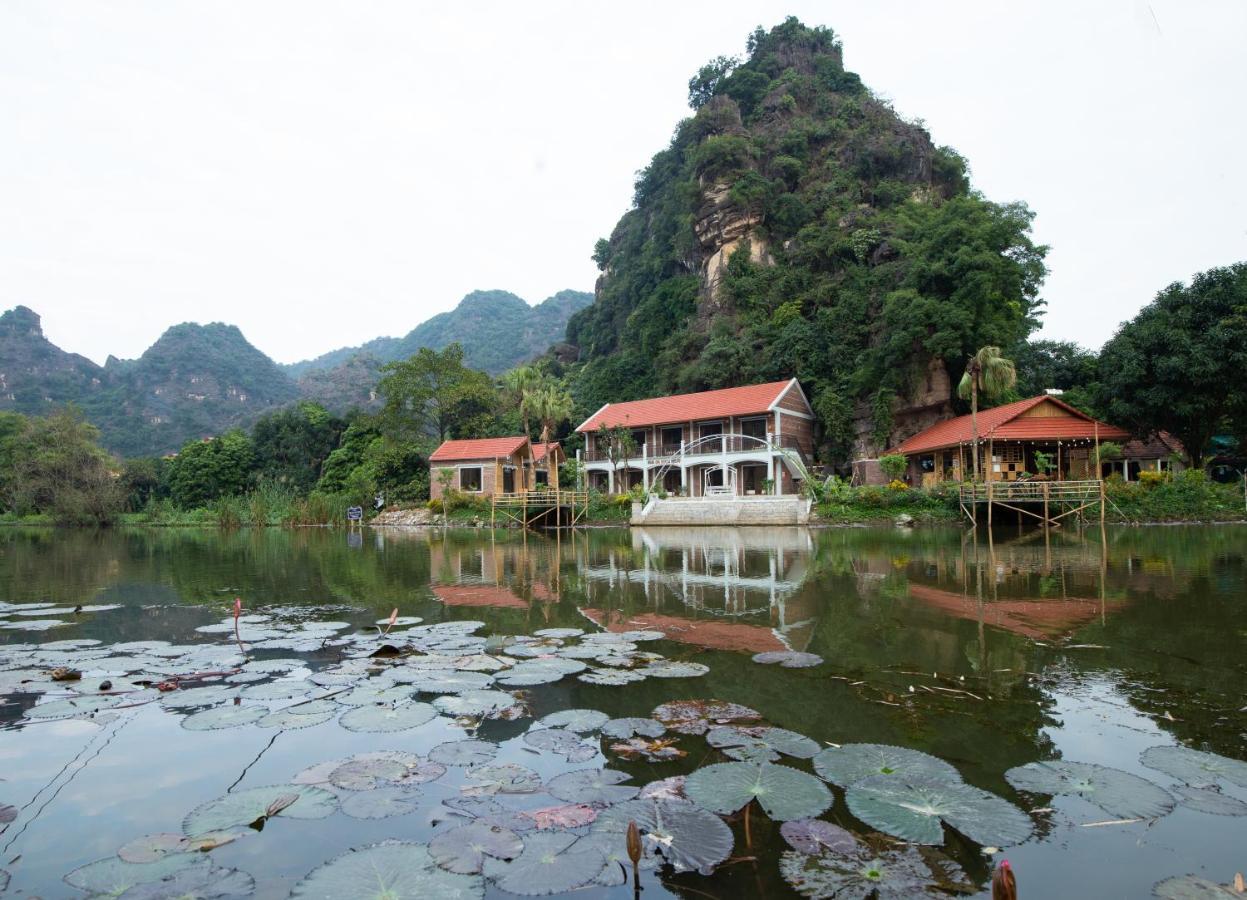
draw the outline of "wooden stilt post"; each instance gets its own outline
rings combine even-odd
[[[1045,534],[1050,526],[1049,503],[1049,496],[1050,482],[1043,482],[1043,518]]]
[[[986,478],[987,514],[989,533],[992,526],[993,514],[993,441],[989,440],[984,476]]]

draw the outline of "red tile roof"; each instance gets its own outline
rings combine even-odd
[[[532,444],[533,460],[539,462],[544,460],[548,449],[553,448],[558,449],[560,446],[559,442],[541,443],[543,442],[536,442]]]
[[[445,441],[429,458],[431,462],[463,460],[494,459],[508,457],[515,453],[528,441],[527,437],[514,437],[454,440]]]
[[[979,439],[1053,441],[1058,440],[1093,439],[1097,433],[1101,441],[1122,441],[1131,437],[1125,430],[1094,419],[1054,397],[1042,395],[978,412]],[[966,415],[941,422],[905,440],[890,452],[911,454],[966,444],[973,440],[972,416]],[[1051,403],[1061,408],[1065,414],[1056,416],[1026,416],[1022,414],[1043,403]]]
[[[755,385],[610,404],[606,405],[576,429],[580,433],[594,431],[602,425],[609,427],[623,426],[627,427],[669,424],[768,412],[792,382],[788,380]]]

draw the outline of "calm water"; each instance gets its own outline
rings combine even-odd
[[[675,735],[686,756],[674,762],[625,761],[592,733],[593,758],[573,764],[523,742],[533,720],[568,707],[643,718],[667,700],[712,697],[745,705],[822,745],[871,741],[922,750],[954,764],[967,782],[1014,802],[1034,818],[1035,836],[1007,851],[1024,897],[1147,897],[1160,879],[1193,872],[1223,883],[1247,867],[1247,819],[1178,809],[1154,821],[1086,826],[1115,818],[1079,797],[1019,794],[1002,777],[1013,766],[1055,758],[1113,766],[1172,788],[1175,780],[1138,762],[1143,749],[1178,744],[1247,760],[1247,530],[1191,527],[1111,530],[971,538],[956,530],[601,530],[546,537],[481,533],[143,530],[96,533],[4,530],[0,538],[0,804],[18,808],[16,820],[0,828],[0,868],[11,873],[10,895],[50,898],[84,896],[61,878],[146,833],[180,832],[187,812],[230,791],[283,783],[313,764],[379,749],[427,754],[433,746],[470,735],[500,745],[497,762],[517,762],[547,779],[571,769],[607,766],[627,773],[638,786],[726,759],[700,736]],[[349,731],[333,718],[307,728],[182,728],[195,709],[232,706],[232,696],[272,676],[324,693],[302,678],[377,647],[374,624],[395,609],[426,624],[459,620],[482,621],[477,636],[524,635],[551,628],[663,631],[669,638],[640,643],[639,650],[710,667],[701,677],[650,678],[616,687],[583,683],[575,674],[524,688],[525,716],[479,724],[442,715],[416,728],[383,734]],[[420,787],[418,809],[389,818],[274,819],[265,829],[210,852],[212,863],[251,873],[258,897],[283,897],[315,867],[349,849],[392,838],[423,843],[448,826],[440,801],[459,794],[464,769]],[[647,897],[796,896],[780,877],[777,858],[787,847],[776,824],[754,811],[748,848],[741,820],[733,818],[734,859],[711,875],[642,873]],[[123,679],[137,670],[171,675],[160,656],[227,672],[240,663],[230,617],[235,595],[252,616],[239,626],[251,664],[199,707],[185,708]],[[40,673],[66,663],[121,682],[131,702],[66,718],[37,717],[38,706],[72,694]],[[950,830],[942,850],[962,866],[975,891],[985,891],[994,857]],[[820,655],[822,665],[792,669],[754,663],[752,653],[785,648]],[[865,835],[839,788],[825,819]],[[561,802],[538,792],[497,797],[522,810]],[[632,896],[630,885],[582,889],[580,896]],[[244,700],[239,705],[279,709],[295,699]],[[402,645],[409,624],[401,619],[389,642]],[[1247,789],[1225,784],[1225,795],[1247,800]],[[493,639],[485,651],[513,661]],[[808,759],[782,762],[811,772]],[[487,896],[510,896],[489,881]]]

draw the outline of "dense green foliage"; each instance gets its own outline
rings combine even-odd
[[[1140,433],[1161,429],[1180,438],[1195,464],[1202,464],[1214,435],[1222,431],[1247,433],[1247,262],[1212,270],[1194,276],[1189,286],[1176,282],[1165,289],[1131,321],[1124,324],[1101,351],[1096,402],[1109,418]]]
[[[942,360],[956,381],[968,356],[985,344],[1013,347],[1037,325],[1045,249],[1029,240],[1031,214],[1022,204],[996,205],[970,190],[963,160],[951,149],[934,147],[922,126],[905,122],[843,68],[839,45],[830,31],[789,20],[774,29],[753,33],[746,61],[715,59],[689,83],[694,116],[681,122],[669,144],[637,178],[634,205],[593,253],[604,273],[594,305],[572,317],[567,334],[584,361],[570,372],[579,411],[589,413],[603,402],[798,376],[819,413],[825,457],[845,458],[855,412],[879,398],[904,400],[933,356]],[[747,235],[732,255],[716,291],[708,282],[708,260],[723,247],[724,222]]]
[[[450,437],[473,437],[489,434],[490,416],[497,398],[492,382],[484,373],[468,368],[464,363],[464,350],[458,343],[439,351],[423,347],[407,360],[386,364],[378,390],[385,397],[382,418],[391,433],[402,440],[416,441],[429,434],[435,435],[439,443]]]

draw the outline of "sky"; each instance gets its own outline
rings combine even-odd
[[[136,357],[170,325],[185,321],[234,323],[260,350],[285,363],[383,335],[401,335],[475,289],[507,289],[534,303],[564,288],[592,290],[597,273],[589,254],[630,204],[634,176],[667,141],[687,109],[687,80],[710,57],[742,54],[748,33],[791,16],[833,28],[843,42],[846,66],[908,119],[922,119],[936,143],[954,147],[969,160],[974,186],[994,201],[1024,200],[1035,212],[1034,237],[1050,247],[1043,336],[1097,347],[1165,285],[1205,269],[1247,259],[1247,179],[1244,175],[1247,3],[1180,0],[865,2],[462,2],[279,0],[10,0],[0,5],[0,310],[23,304],[42,314],[45,334],[60,347],[95,359]]]

